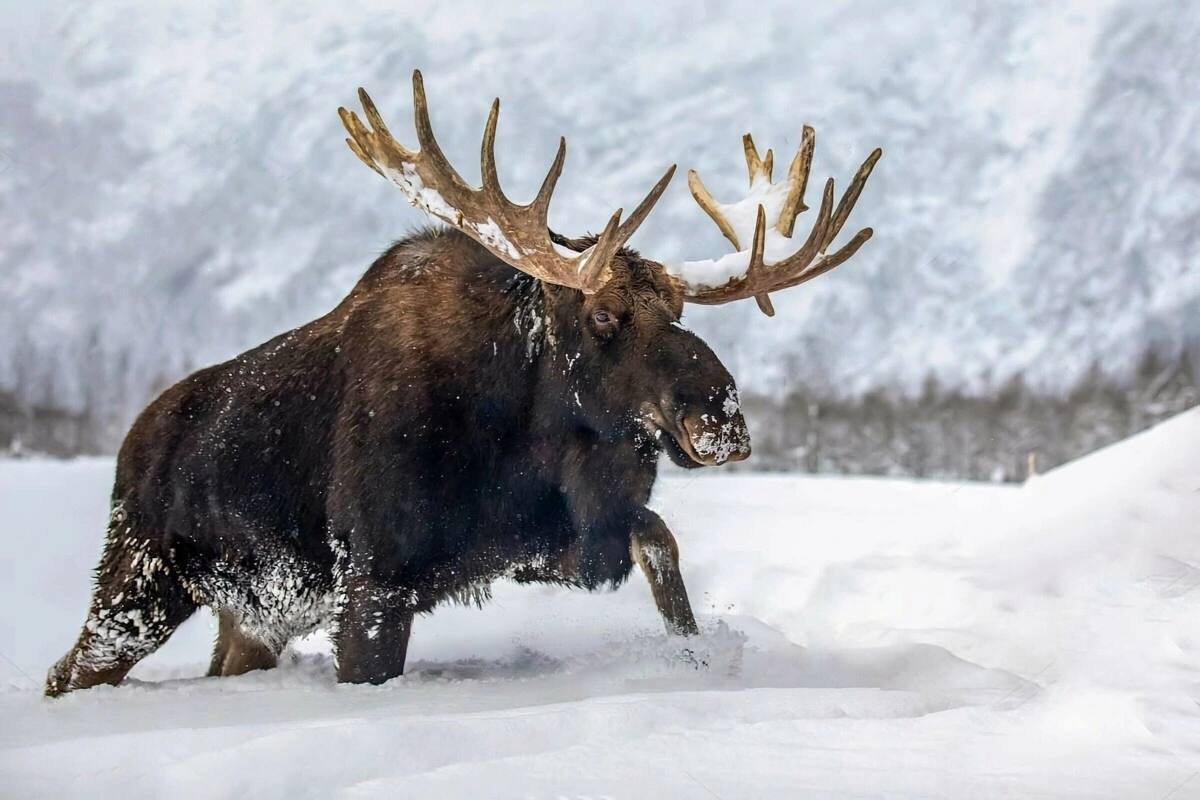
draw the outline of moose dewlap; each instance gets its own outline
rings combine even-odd
[[[47,695],[119,681],[201,605],[218,610],[220,625],[209,674],[229,675],[272,666],[288,640],[325,624],[333,630],[339,681],[380,682],[402,673],[413,617],[447,600],[483,602],[497,577],[591,588],[623,583],[635,564],[645,573],[669,631],[685,636],[698,630],[680,573],[678,547],[664,521],[646,507],[662,453],[682,467],[712,466],[749,457],[750,442],[733,379],[707,345],[679,323],[685,303],[723,303],[751,297],[770,315],[769,293],[805,282],[846,261],[871,235],[867,228],[829,253],[880,153],[872,153],[835,206],[832,181],[826,182],[815,222],[802,244],[791,242],[795,219],[802,211],[815,136],[807,126],[784,184],[772,183],[773,154],[761,158],[748,135],[744,141],[751,193],[739,203],[720,204],[691,173],[691,192],[737,250],[721,259],[665,265],[624,247],[666,188],[675,170],[670,168],[625,221],[618,209],[598,236],[564,237],[547,228],[548,206],[565,159],[564,141],[534,201],[516,205],[501,190],[493,154],[499,103],[492,106],[482,141],[482,188],[470,187],[447,161],[433,136],[421,76],[413,82],[418,151],[396,143],[369,97],[359,90],[368,124],[340,108],[353,153],[443,224],[397,243],[375,261],[346,298],[328,314],[219,365],[198,371],[162,393],[134,422],[119,453],[109,526],[90,610],[75,646],[49,671]]]

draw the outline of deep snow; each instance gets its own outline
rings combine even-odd
[[[231,679],[201,679],[214,626],[208,618],[193,619],[126,684],[44,701],[37,690],[45,670],[70,642],[80,624],[106,513],[111,461],[1,462],[0,617],[0,794],[7,796],[568,797],[955,796],[1196,798],[1200,786],[1200,409],[1016,488],[898,481],[709,474],[665,477],[654,501],[681,541],[684,574],[706,633],[688,646],[663,634],[641,576],[615,593],[596,594],[502,584],[485,610],[449,606],[418,622],[406,675],[382,687],[337,686],[324,640],[305,641],[276,671]]]

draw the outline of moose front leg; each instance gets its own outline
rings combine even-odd
[[[405,569],[408,557],[422,546],[416,537],[433,526],[411,506],[402,505],[399,498],[424,496],[424,487],[414,483],[414,473],[395,451],[396,432],[388,426],[367,426],[371,416],[359,409],[357,414],[347,412],[348,419],[357,425],[342,433],[349,441],[340,454],[329,500],[329,545],[333,559],[332,572],[335,599],[333,640],[338,682],[379,684],[403,674],[413,619],[417,606],[413,572]],[[384,402],[367,396],[363,403]],[[371,436],[358,439],[365,432]]]
[[[403,673],[414,614],[408,593],[380,585],[366,578],[346,577],[341,593],[342,599],[337,614],[335,641],[338,682],[380,684]]]
[[[695,635],[699,633],[679,567],[679,550],[674,536],[659,516],[652,511],[646,510],[634,527],[631,537],[631,556],[648,580],[655,602],[669,632],[680,635]]]

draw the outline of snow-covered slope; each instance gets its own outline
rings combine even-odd
[[[219,360],[330,307],[385,245],[421,219],[392,188],[360,165],[346,149],[334,109],[367,85],[400,136],[411,132],[408,75],[415,65],[424,68],[440,139],[470,176],[488,103],[495,94],[506,99],[498,145],[503,179],[515,197],[531,196],[562,133],[571,144],[551,223],[567,232],[599,228],[613,208],[634,202],[670,162],[700,169],[716,196],[730,198],[744,186],[738,137],[747,129],[786,158],[804,121],[819,132],[815,173],[845,179],[876,144],[886,152],[847,230],[873,224],[878,234],[850,266],[777,299],[778,317],[763,319],[751,304],[693,311],[693,320],[751,392],[772,394],[804,387],[823,401],[870,391],[914,395],[931,375],[942,388],[986,395],[1016,376],[1040,391],[1067,393],[1096,365],[1103,376],[1127,384],[1148,348],[1171,363],[1200,354],[1200,116],[1200,12],[1189,2],[1009,3],[982,8],[955,2],[758,3],[751,12],[733,5],[572,3],[495,4],[144,3],[121,0],[106,3],[6,4],[0,51],[0,394],[24,406],[88,412],[113,425],[101,439],[110,447],[150,392],[197,366]],[[697,258],[725,253],[724,243],[678,182],[633,243],[656,258]]]
[[[1200,677],[1200,414],[1199,409],[1018,488],[873,480],[711,475],[666,480],[655,500],[681,540],[684,573],[706,633],[687,646],[662,634],[647,587],[637,576],[618,592],[594,595],[502,584],[486,609],[445,608],[418,622],[408,674],[381,687],[337,686],[323,641],[308,641],[278,670],[232,679],[202,679],[212,622],[197,618],[136,672],[137,681],[47,701],[36,694],[43,670],[68,645],[85,610],[87,579],[104,523],[110,461],[0,463],[0,504],[6,511],[0,543],[0,643],[8,689],[0,693],[0,775],[10,796],[160,797],[767,797],[1193,797],[1200,793],[1200,722],[1195,699]]]

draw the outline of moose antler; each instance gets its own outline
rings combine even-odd
[[[862,165],[834,210],[833,204],[834,180],[827,179],[815,223],[801,247],[793,252],[792,236],[796,215],[808,209],[803,198],[808,180],[815,140],[813,128],[804,125],[801,144],[790,165],[786,183],[772,184],[773,153],[769,149],[761,159],[749,133],[742,138],[750,184],[748,196],[735,204],[721,204],[708,192],[695,170],[689,170],[688,183],[695,200],[713,220],[737,252],[718,259],[668,265],[667,270],[682,286],[686,301],[701,304],[719,304],[754,296],[761,310],[770,317],[775,313],[768,293],[798,285],[831,270],[851,257],[874,233],[870,227],[860,231],[840,249],[829,255],[825,252],[846,221],[882,151],[876,147]],[[774,234],[767,231],[768,211],[774,220]]]
[[[434,136],[430,122],[421,72],[413,73],[414,112],[419,151],[410,151],[394,139],[369,96],[361,87],[358,94],[371,128],[366,128],[355,113],[340,107],[338,111],[348,132],[347,145],[365,164],[400,187],[413,205],[467,234],[509,265],[543,281],[593,293],[608,280],[611,259],[645,219],[672,178],[675,169],[672,165],[625,222],[620,222],[621,208],[612,216],[594,246],[576,256],[564,256],[554,246],[547,227],[549,202],[565,160],[566,140],[561,137],[557,154],[534,200],[525,206],[511,202],[501,189],[495,164],[494,145],[500,100],[494,100],[484,132],[481,153],[482,188],[476,189],[466,183],[445,157]]]

